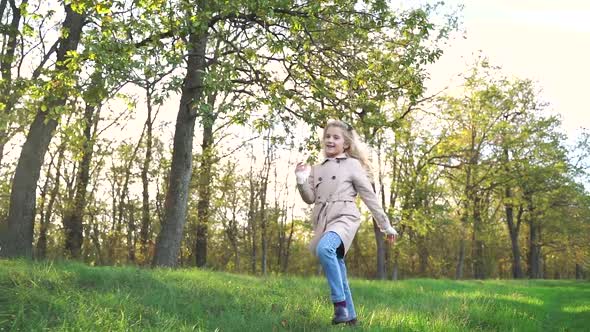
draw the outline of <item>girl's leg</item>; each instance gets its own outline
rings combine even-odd
[[[345,296],[348,313],[350,320],[356,319],[357,317],[355,310],[349,285],[347,278],[347,272],[344,259],[343,257],[338,257],[338,261],[340,269],[340,272],[342,280],[343,289]]]
[[[344,291],[340,265],[337,258],[337,250],[342,242],[338,234],[333,232],[328,232],[321,238],[317,246],[316,251],[317,255],[324,270],[331,292],[331,299],[333,303],[338,303],[346,300],[346,296]]]

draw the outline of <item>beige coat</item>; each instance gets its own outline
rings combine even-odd
[[[375,218],[380,229],[383,230],[388,228],[390,224],[387,216],[381,207],[375,194],[365,170],[357,159],[344,157],[337,158],[327,158],[320,164],[312,166],[310,175],[306,183],[298,184],[299,191],[304,201],[309,204],[315,203],[311,219],[314,231],[314,235],[310,244],[310,249],[315,253],[316,246],[324,233],[331,231],[337,233],[343,241],[346,254],[360,225],[360,213],[355,203],[357,192]]]

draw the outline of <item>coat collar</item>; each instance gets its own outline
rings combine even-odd
[[[321,164],[323,164],[327,162],[328,161],[332,161],[346,159],[349,157],[345,154],[343,153],[335,157],[331,158],[326,157],[322,162]]]

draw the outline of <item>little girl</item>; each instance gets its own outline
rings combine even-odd
[[[355,203],[357,192],[376,220],[382,232],[386,234],[389,241],[396,241],[397,231],[391,226],[387,216],[379,204],[368,177],[369,164],[359,148],[358,139],[351,126],[341,121],[330,121],[325,127],[323,137],[323,150],[326,158],[319,164],[310,167],[302,163],[298,163],[295,171],[299,191],[304,201],[309,204],[315,203],[312,215],[314,234],[309,247],[318,257],[325,273],[331,292],[331,299],[334,304],[334,316],[331,324],[345,323],[351,325],[356,325],[356,315],[347,278],[344,257],[351,245],[360,224],[360,213]]]

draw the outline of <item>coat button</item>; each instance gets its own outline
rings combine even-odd
[[[340,159],[337,159],[336,162],[339,163],[340,163]]]
[[[321,181],[322,181],[322,177],[319,177],[318,180]]]
[[[332,176],[333,181],[335,178],[336,180],[336,176]]]

